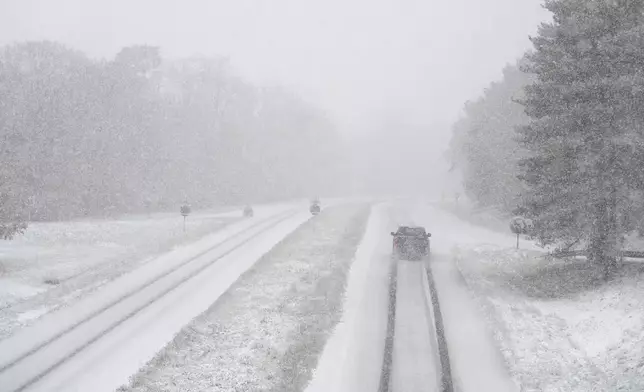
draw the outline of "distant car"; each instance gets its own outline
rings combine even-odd
[[[254,216],[254,212],[253,208],[249,205],[248,205],[244,207],[243,213],[244,217],[252,217]]]
[[[397,257],[409,260],[420,260],[429,255],[430,247],[430,240],[431,234],[426,232],[425,227],[413,226],[400,226],[396,232],[391,232],[393,239],[393,248],[392,246],[393,255]]]
[[[320,213],[321,209],[319,204],[315,203],[312,203],[310,207],[310,213],[313,215],[317,215]]]

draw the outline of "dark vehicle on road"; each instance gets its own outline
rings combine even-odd
[[[400,226],[396,232],[391,232],[393,239],[393,256],[409,260],[419,260],[427,256],[430,250],[430,243],[429,238],[431,234],[426,232],[425,227],[411,226]]]
[[[252,217],[254,216],[254,212],[253,208],[249,205],[248,205],[244,207],[243,213],[244,217]]]
[[[319,203],[315,203],[315,202],[311,204],[310,209],[310,213],[313,215],[317,215],[320,213],[321,209]]]

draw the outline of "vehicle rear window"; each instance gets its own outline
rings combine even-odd
[[[407,227],[400,227],[398,231],[400,234],[405,235],[416,236],[420,236],[425,235],[425,231],[423,228]]]

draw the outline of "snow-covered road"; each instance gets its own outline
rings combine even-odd
[[[472,391],[513,392],[518,390],[511,380],[498,347],[493,342],[493,336],[479,308],[472,298],[470,293],[452,260],[441,254],[437,254],[432,259],[432,268],[441,305],[446,337],[452,366],[452,380],[459,391],[467,392]]]
[[[462,243],[473,244],[497,243],[507,241],[510,237],[473,226],[448,213],[424,204],[384,204],[374,209],[364,239],[358,251],[350,275],[344,309],[343,319],[328,342],[307,392],[330,391],[391,391],[395,392],[432,391],[444,391],[443,368],[439,353],[439,338],[436,332],[436,308],[432,306],[429,276],[433,276],[441,313],[454,391],[463,392],[509,392],[518,390],[511,380],[482,312],[476,304],[453,262],[454,247]],[[432,234],[432,253],[428,263],[399,260],[392,271],[396,281],[394,334],[390,373],[383,377],[383,372],[388,371],[385,343],[387,334],[389,297],[388,290],[391,241],[389,234],[399,224],[417,224],[426,226]],[[432,274],[427,274],[426,268],[431,268]],[[387,385],[378,386],[383,379]]]
[[[512,234],[506,235],[475,226],[461,220],[451,214],[433,206],[420,206],[412,212],[415,221],[425,226],[432,234],[432,244],[431,265],[441,310],[446,342],[449,351],[452,381],[456,391],[469,392],[513,392],[519,390],[511,378],[498,347],[493,339],[493,334],[485,319],[485,315],[472,296],[455,264],[454,257],[458,246],[490,244],[512,244]]]
[[[439,391],[440,370],[437,365],[437,350],[434,332],[434,321],[431,315],[429,294],[423,281],[426,279],[425,266],[421,263],[413,261],[398,260],[395,332],[392,363],[393,369],[391,377],[390,390],[395,392],[416,391]]]
[[[435,338],[427,287],[422,263],[399,261],[391,269],[391,238],[388,233],[399,223],[408,222],[408,215],[406,211],[383,204],[373,208],[367,229],[350,272],[342,322],[336,328],[334,333],[327,343],[307,392],[335,391],[340,392],[359,391],[437,391],[439,373],[436,358]],[[389,320],[390,284],[391,274],[398,276],[394,283],[395,295],[392,299],[395,307],[395,320]],[[394,335],[390,353],[386,344],[388,327],[392,327]]]
[[[194,244],[179,254],[172,252],[116,280],[74,305],[46,316],[33,325],[0,342],[0,391],[90,391],[112,391],[121,385],[171,339],[180,328],[205,310],[245,271],[266,252],[311,217],[306,208],[299,207],[280,210],[233,225]]]

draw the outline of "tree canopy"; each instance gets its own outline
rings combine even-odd
[[[519,172],[517,163],[526,154],[519,144],[515,127],[528,121],[523,108],[516,100],[523,98],[523,88],[532,80],[533,76],[520,71],[520,64],[507,66],[503,71],[502,81],[492,83],[479,99],[466,103],[462,116],[454,125],[452,129],[453,135],[450,146],[450,154],[453,165],[460,170],[465,191],[469,197],[483,207],[496,207],[507,212],[511,211],[519,204],[523,186],[517,176]]]
[[[644,174],[641,169],[644,162],[644,73],[644,0],[547,0],[544,6],[553,13],[553,22],[542,24],[536,36],[531,38],[534,47],[517,66],[506,67],[502,81],[492,84],[479,100],[466,104],[463,117],[454,125],[451,149],[452,162],[461,170],[467,194],[481,205],[502,207],[509,212],[514,207],[534,221],[534,234],[542,243],[563,246],[582,244],[588,248],[590,259],[601,263],[608,271],[614,268],[625,233],[640,227],[644,212]]]
[[[537,80],[527,88],[524,103],[531,122],[519,129],[523,145],[531,154],[521,161],[522,177],[529,190],[526,194],[527,208],[536,219],[539,237],[545,242],[569,241],[579,237],[587,239],[591,259],[602,263],[610,269],[614,265],[623,233],[629,229],[628,221],[634,192],[642,189],[643,124],[644,80],[641,65],[644,61],[644,52],[641,45],[644,41],[644,1],[607,1],[552,0],[545,4],[554,16],[553,23],[543,25],[533,39],[534,51],[529,57],[528,71],[537,75]]]

